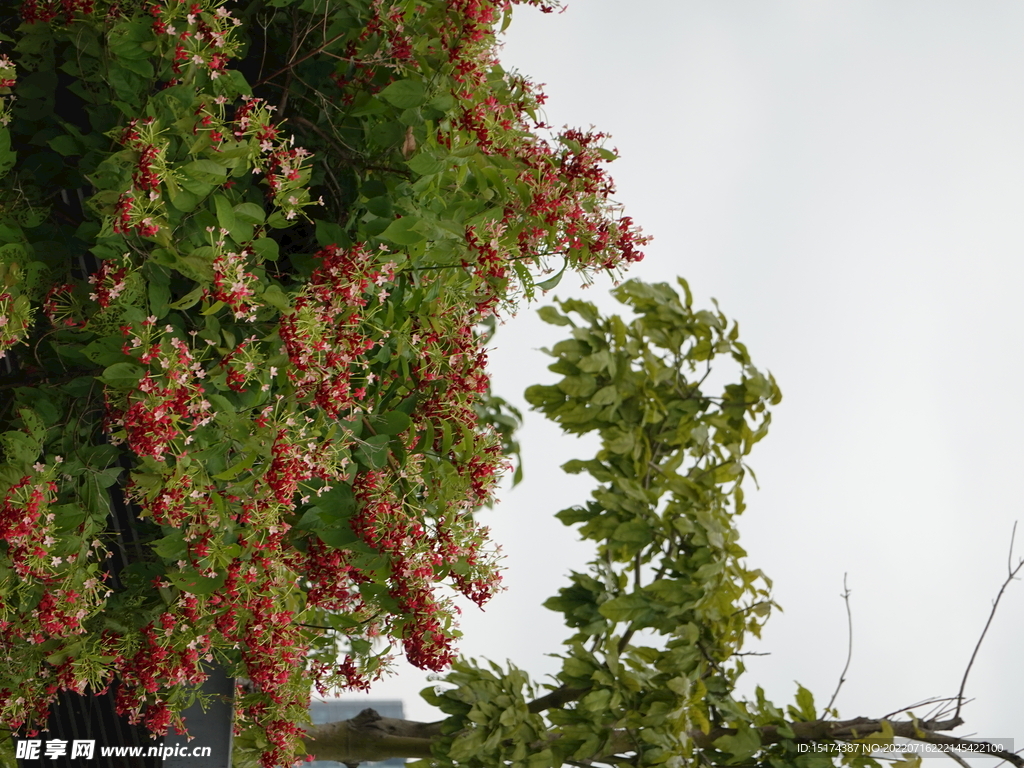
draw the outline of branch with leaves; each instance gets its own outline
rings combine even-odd
[[[563,645],[561,670],[545,692],[517,667],[459,661],[444,681],[451,687],[424,691],[423,696],[449,716],[444,722],[421,726],[419,750],[430,740],[434,768],[461,768],[505,764],[552,768],[562,765],[830,766],[840,761],[857,766],[876,766],[897,737],[938,749],[996,753],[1018,767],[1024,760],[993,745],[948,734],[963,723],[949,698],[927,719],[903,716],[839,718],[832,705],[851,664],[852,641],[839,685],[823,712],[817,709],[811,692],[799,686],[794,704],[777,708],[759,688],[753,700],[738,699],[734,692],[743,668],[743,644],[749,632],[757,634],[773,604],[765,575],[747,568],[734,523],[743,503],[741,484],[750,448],[766,434],[769,407],[781,398],[772,377],[757,370],[722,313],[693,310],[687,285],[680,280],[683,298],[669,286],[629,281],[613,293],[636,313],[632,318],[602,317],[592,304],[569,300],[541,310],[543,318],[570,331],[571,336],[550,348],[559,381],[528,390],[530,403],[572,433],[597,432],[602,445],[593,459],[568,462],[566,471],[586,471],[599,483],[589,503],[557,513],[597,547],[588,573],[578,573],[545,605],[563,614],[570,633]],[[722,360],[738,369],[738,381],[713,398],[701,390],[708,364]],[[306,746],[315,753],[339,755],[329,734],[322,729]],[[919,747],[908,746],[901,764],[917,764]],[[849,589],[844,581],[843,597],[849,610]],[[410,724],[391,731],[410,733]]]

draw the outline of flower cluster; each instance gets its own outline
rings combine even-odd
[[[0,89],[6,89],[13,88],[16,83],[16,69],[14,64],[7,55],[0,55]],[[0,96],[0,126],[5,127],[9,124],[12,117],[11,112],[11,103],[14,97],[6,94]]]
[[[192,66],[207,73],[211,81],[221,77],[229,59],[235,55],[241,43],[234,31],[241,23],[222,3],[202,0],[194,3],[181,2],[155,3],[148,9],[153,19],[153,30],[158,35],[166,37],[173,46],[173,72],[177,75],[183,75],[185,67]]]
[[[73,292],[75,288],[74,284],[66,283],[62,284],[56,284],[49,289],[43,302],[43,311],[55,328],[67,328],[84,326],[85,322],[81,318],[81,309],[74,299]]]
[[[361,539],[388,558],[391,573],[389,594],[397,602],[399,610],[399,630],[408,660],[417,667],[437,671],[446,668],[454,658],[453,645],[454,638],[450,631],[452,607],[437,599],[432,584],[447,573],[440,567],[446,564],[431,547],[427,532],[415,516],[410,516],[405,505],[384,473],[371,471],[357,475],[352,487],[360,507],[349,525]]]
[[[312,155],[304,148],[294,146],[294,136],[284,136],[272,117],[276,107],[266,103],[263,99],[243,96],[230,119],[226,117],[227,97],[217,96],[210,99],[196,111],[197,120],[192,133],[206,135],[215,154],[221,151],[222,144],[230,139],[240,143],[248,143],[252,174],[263,174],[267,188],[267,196],[281,211],[286,220],[294,220],[307,206],[320,204],[320,201],[310,201],[306,185],[309,180]]]
[[[71,23],[77,14],[82,15],[90,15],[94,12],[95,0],[23,0],[20,11],[22,20],[26,23],[48,23],[62,15],[65,23]]]
[[[159,132],[153,117],[142,119],[133,119],[123,128],[112,133],[120,144],[138,153],[133,170],[131,186],[119,196],[112,226],[114,233],[128,233],[133,230],[144,236],[151,237],[161,230],[159,215],[162,211],[161,196],[161,187],[165,179],[174,178],[165,157],[167,142],[159,138]]]
[[[236,392],[244,392],[251,381],[262,378],[263,371],[261,365],[266,360],[255,343],[258,337],[252,336],[240,342],[238,346],[223,357],[219,364],[224,369],[226,377],[225,382],[228,388]],[[272,378],[276,374],[276,368],[272,366],[269,373]],[[261,388],[265,391],[270,389],[270,384],[264,384]]]
[[[524,77],[514,81],[519,98],[511,104],[504,104],[492,96],[480,99],[479,95],[485,73],[482,69],[466,68],[467,88],[461,92],[460,112],[454,123],[473,138],[483,152],[514,160],[521,169],[517,181],[529,190],[528,204],[516,199],[506,205],[498,227],[502,232],[516,233],[512,256],[573,255],[582,263],[611,270],[622,262],[635,262],[643,259],[641,248],[650,239],[640,234],[630,217],[620,216],[620,208],[609,200],[615,188],[603,164],[616,155],[603,147],[606,134],[568,129],[557,136],[553,145],[531,132],[528,121],[531,108],[542,100]],[[471,246],[481,255],[481,268],[488,269],[494,252],[468,237]],[[453,137],[440,135],[438,140],[450,143]]]
[[[53,503],[57,489],[56,483],[28,475],[23,477],[6,491],[0,510],[0,536],[8,545],[8,554],[18,575],[23,578],[37,578],[47,582],[52,581],[54,565],[59,565],[63,558],[50,556],[50,549],[55,542],[53,523],[55,516],[46,509]]]
[[[264,173],[264,182],[268,185],[267,196],[283,211],[285,219],[291,220],[301,213],[304,207],[317,202],[310,202],[307,187],[312,156],[306,149],[294,146],[294,136],[285,138],[271,118],[275,107],[258,98],[243,97],[243,103],[235,112],[233,124],[230,128],[235,139],[239,141],[248,139],[258,146],[259,154],[254,157],[253,173]]]
[[[132,271],[129,253],[124,253],[119,264],[113,260],[104,261],[97,272],[89,276],[88,283],[93,286],[94,290],[89,296],[92,301],[97,302],[102,309],[107,309],[118,299],[128,286],[128,278]],[[66,289],[61,292],[67,293]]]
[[[256,256],[251,247],[242,247],[238,252],[226,250],[226,240],[217,238],[214,243],[214,256],[213,266],[214,280],[212,288],[208,292],[215,300],[223,302],[229,307],[237,320],[254,321],[260,304],[255,300],[259,286],[259,279],[252,273],[247,271],[248,261]],[[228,235],[228,231],[220,228],[219,233],[222,238]],[[208,227],[207,232],[214,233],[214,227]]]
[[[135,454],[164,461],[167,454],[180,455],[192,440],[184,435],[183,428],[187,426],[191,432],[213,420],[212,404],[204,397],[204,388],[199,381],[207,375],[203,365],[186,342],[175,336],[173,326],[165,326],[166,337],[161,343],[147,344],[152,335],[150,330],[155,323],[155,317],[145,321],[143,334],[136,334],[131,326],[124,327],[125,335],[131,339],[129,348],[146,347],[140,359],[146,363],[157,361],[161,369],[159,373],[147,372],[127,396],[126,406],[116,403],[113,397],[108,398],[108,423],[114,443],[126,442]]]
[[[133,472],[128,496],[139,505],[143,516],[180,531],[185,547],[176,578],[218,579],[224,583],[209,595],[180,592],[159,619],[144,630],[144,642],[127,655],[121,678],[131,683],[118,697],[121,712],[155,730],[173,722],[173,707],[169,708],[168,687],[198,683],[204,676],[202,665],[214,648],[237,651],[255,691],[239,703],[240,719],[261,725],[274,747],[263,756],[268,766],[284,758],[296,734],[281,712],[303,706],[309,688],[302,686],[307,648],[292,612],[280,606],[294,603],[296,590],[305,578],[287,543],[291,517],[308,481],[340,483],[348,457],[343,440],[324,439],[312,417],[289,410],[280,394],[251,423],[255,443],[263,458],[230,481],[211,481],[200,462],[187,461],[187,449],[178,451],[174,463],[163,461],[156,470]],[[131,395],[133,399],[156,392],[163,401],[149,404],[154,413],[185,413],[177,422],[184,424],[193,415],[183,406],[189,394],[200,397],[190,383],[199,371],[189,350],[176,338],[157,340],[150,321],[126,348],[143,362],[161,370],[161,386],[154,388],[142,381]],[[163,439],[167,446],[182,444],[175,436],[161,437],[153,427],[136,436],[125,423],[127,438],[140,444],[136,452],[148,450],[155,439]],[[229,368],[241,357],[230,352],[214,367]],[[216,497],[231,501],[230,513],[212,501]],[[247,347],[259,350],[256,337],[244,340]],[[157,586],[169,588],[172,582],[162,581]]]
[[[291,364],[288,375],[302,397],[308,397],[333,418],[348,410],[358,409],[366,391],[367,376],[365,356],[376,343],[365,334],[369,302],[380,303],[388,294],[385,287],[394,279],[394,262],[380,263],[379,259],[361,246],[345,249],[331,245],[317,253],[320,263],[294,305],[294,310],[281,318],[280,334]]]
[[[603,164],[615,158],[615,153],[604,148],[605,134],[568,129],[548,140],[537,133],[547,127],[535,117],[545,98],[525,77],[503,76],[496,89],[495,73],[499,70],[492,28],[507,4],[482,0],[452,0],[438,30],[439,45],[455,83],[455,106],[448,120],[438,122],[433,140],[454,153],[474,146],[486,156],[495,158],[500,169],[516,168],[513,186],[521,192],[504,198],[501,216],[484,232],[468,227],[465,240],[474,259],[462,265],[481,278],[481,308],[492,309],[498,302],[509,303],[510,266],[521,259],[543,264],[544,256],[561,256],[576,268],[612,270],[643,258],[642,247],[648,240],[611,199],[615,188]],[[403,17],[394,13],[399,4],[374,3],[365,29],[375,31],[378,46],[403,32]],[[349,89],[360,78],[359,66],[355,75],[349,74],[336,82]],[[556,6],[535,0],[528,2],[549,13]],[[409,61],[402,69],[415,72],[419,62]],[[361,68],[369,70],[373,61],[364,60]]]
[[[13,572],[7,582],[9,593],[0,604],[0,657],[10,661],[12,652],[19,647],[35,650],[42,657],[60,658],[63,647],[84,644],[80,639],[86,631],[85,622],[102,609],[111,592],[104,583],[99,564],[108,556],[99,540],[82,541],[59,531],[54,508],[58,492],[57,478],[63,460],[56,456],[50,464],[36,463],[35,474],[23,476],[4,491],[0,505],[0,538],[5,544],[6,557]],[[45,710],[49,694],[59,688],[80,691],[91,681],[88,671],[52,661],[40,668],[39,674],[16,689],[0,689],[0,708],[5,714],[5,724],[16,728]]]
[[[226,68],[240,49],[237,19],[217,0],[143,0],[143,18],[134,4],[84,0],[26,0],[25,18],[54,24],[32,30],[93,65],[58,21],[62,13],[106,40],[101,77],[119,68],[136,93],[118,96],[123,122],[112,132],[113,150],[75,138],[103,158],[87,180],[97,189],[92,206],[107,217],[97,235],[78,230],[103,260],[88,286],[63,284],[24,298],[19,280],[0,270],[0,350],[28,333],[33,300],[51,319],[65,369],[83,357],[102,368],[105,435],[73,453],[65,473],[24,478],[7,489],[0,524],[12,573],[36,591],[16,609],[0,603],[0,629],[37,652],[34,658],[0,641],[0,660],[29,659],[36,665],[24,699],[0,687],[0,712],[12,724],[41,719],[58,691],[101,687],[120,676],[119,711],[156,732],[166,730],[215,657],[253,683],[237,700],[238,723],[258,726],[267,766],[289,762],[311,685],[365,688],[399,646],[418,667],[439,671],[453,660],[457,592],[481,606],[501,587],[495,555],[471,513],[490,500],[505,463],[499,437],[477,413],[489,387],[480,323],[532,283],[527,267],[549,267],[543,257],[564,253],[572,267],[592,271],[640,258],[632,221],[615,215],[602,135],[568,131],[548,143],[534,136],[532,117],[543,97],[495,69],[492,29],[506,3],[489,0],[446,0],[432,4],[374,0],[323,17],[325,33],[347,25],[329,54],[345,104],[403,80],[407,85],[339,118],[339,135],[353,143],[352,155],[325,140],[323,156],[354,161],[327,169],[352,213],[316,224],[320,248],[299,246],[305,234],[283,231],[311,205],[312,156],[289,136],[265,99],[247,97],[243,76]],[[128,629],[80,632],[107,598],[102,576],[83,576],[99,564],[104,488],[119,480],[109,461],[114,454],[132,459],[125,494],[143,519],[151,570],[125,574],[109,625]],[[418,217],[407,253],[390,254],[372,244],[388,238]],[[267,21],[277,31],[309,11],[299,6]],[[59,410],[82,391],[80,382],[56,387]],[[444,159],[448,148],[452,165],[423,180],[415,170]],[[56,524],[88,507],[90,518],[75,531]],[[36,345],[48,371],[61,370],[47,345]],[[96,396],[82,397],[83,414],[96,412]],[[315,42],[299,38],[296,64]],[[0,89],[13,78],[0,58]],[[301,116],[310,102],[285,102]],[[72,442],[89,426],[79,418]]]
[[[32,309],[26,297],[22,296],[15,296],[6,291],[0,291],[0,359],[6,354],[6,349],[13,346],[20,341],[27,335],[32,323]]]

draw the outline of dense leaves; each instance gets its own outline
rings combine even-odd
[[[731,693],[743,665],[737,656],[748,632],[757,633],[771,606],[768,579],[744,566],[733,518],[744,510],[741,483],[748,470],[744,458],[768,430],[767,406],[781,399],[773,378],[756,370],[722,314],[693,310],[685,283],[683,300],[668,286],[629,281],[614,291],[617,298],[636,312],[636,318],[602,317],[591,303],[570,299],[540,311],[545,321],[571,329],[571,336],[550,349],[558,382],[529,388],[526,396],[533,406],[571,433],[597,432],[602,447],[593,459],[571,461],[563,468],[570,473],[587,472],[599,483],[589,503],[557,514],[598,547],[589,573],[577,573],[545,606],[563,614],[569,629],[555,693],[570,691],[571,704],[540,714],[481,719],[464,703],[471,694],[485,701],[483,689],[506,686],[519,712],[533,696],[520,672],[484,671],[461,669],[449,678],[461,686],[434,698],[440,707],[461,720],[453,742],[437,753],[466,766],[490,765],[506,759],[536,768],[634,751],[641,765],[674,764],[694,751],[689,733],[745,712]],[[725,356],[739,367],[740,379],[715,397],[703,391],[702,382],[714,359]],[[527,756],[528,743],[545,743]]]

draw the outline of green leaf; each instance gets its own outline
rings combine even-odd
[[[82,350],[82,354],[97,365],[108,366],[120,361],[124,361],[125,355],[122,350],[123,339],[116,337],[106,337],[96,340],[85,346]]]
[[[267,225],[275,229],[286,229],[292,227],[293,225],[292,221],[286,218],[284,214],[279,209],[270,215],[267,220]]]
[[[133,389],[145,373],[145,369],[136,363],[118,362],[107,367],[100,378],[102,382],[116,389]]]
[[[400,434],[410,428],[412,421],[409,415],[399,410],[395,410],[388,413],[378,419],[378,431],[391,436],[395,436]]]
[[[177,301],[167,305],[171,310],[182,310],[187,309],[195,305],[202,297],[206,289],[202,286],[198,286]]]
[[[252,247],[258,256],[263,259],[271,261],[276,261],[279,257],[279,246],[277,242],[271,238],[265,237],[261,237],[252,242]]]
[[[268,304],[282,312],[287,312],[291,310],[292,306],[288,296],[277,284],[271,284],[266,287],[262,295],[263,300]]]
[[[349,240],[343,228],[338,223],[322,220],[315,220],[315,227],[317,243],[324,248],[333,245],[344,245]]]
[[[600,614],[611,621],[620,622],[632,621],[641,617],[650,610],[650,601],[642,595],[633,593],[614,598],[602,604],[598,608]]]
[[[797,707],[796,712],[799,717],[805,721],[812,721],[816,719],[815,707],[812,693],[799,684],[796,699]],[[789,707],[791,711],[794,709]]]
[[[185,571],[178,573],[172,573],[167,575],[168,580],[175,586],[184,591],[193,594],[202,595],[211,594],[224,585],[225,574],[219,574],[215,577],[205,577],[194,571]]]
[[[262,224],[265,220],[265,213],[262,207],[254,203],[242,203],[235,206],[233,210],[236,219],[249,224],[256,225]]]
[[[567,376],[557,385],[560,390],[573,397],[580,398],[589,398],[596,390],[597,386],[595,376],[588,374],[582,374],[577,376]]]
[[[0,130],[0,176],[6,175],[14,165],[16,161],[16,153],[11,149],[10,142],[10,134],[8,130]]]
[[[419,106],[426,101],[426,92],[423,82],[407,79],[394,82],[382,90],[378,95],[392,105],[402,109]]]
[[[360,103],[361,99],[357,96],[356,101],[356,106],[349,111],[349,115],[355,117],[377,115],[381,115],[388,111],[388,105],[380,99],[372,97],[364,91],[360,95],[366,94],[366,100]]]
[[[348,520],[356,510],[356,502],[351,487],[343,483],[332,487],[330,491],[325,492],[320,495],[316,503],[320,510],[319,517],[325,524],[332,525]]]
[[[250,469],[258,456],[260,455],[258,451],[252,450],[244,458],[220,473],[212,476],[214,479],[227,481],[232,480],[244,471]]]
[[[34,463],[38,458],[41,448],[39,441],[33,439],[28,435],[19,431],[8,431],[0,434],[0,445],[3,449],[3,453],[9,461],[26,465]]]
[[[147,287],[147,295],[151,314],[161,320],[169,311],[170,288],[166,279],[160,279],[165,276],[161,275],[156,278],[151,277],[148,282]]]
[[[228,169],[224,166],[214,161],[207,159],[200,159],[191,162],[183,166],[181,170],[185,175],[201,182],[218,184],[223,182],[228,173]]]
[[[576,506],[564,509],[554,515],[565,525],[572,525],[581,522],[587,522],[596,516],[600,513],[587,507]]]
[[[429,175],[438,173],[444,170],[446,166],[445,162],[425,152],[421,151],[412,158],[408,163],[409,168],[421,176]]]
[[[411,215],[407,215],[394,221],[381,233],[380,237],[393,243],[406,246],[416,244],[425,240],[425,236],[419,232],[413,230],[413,228],[420,224],[420,219]]]
[[[183,532],[179,530],[175,530],[162,538],[155,541],[150,545],[153,551],[162,558],[169,561],[175,561],[184,558],[187,553],[187,547],[183,537]]]
[[[543,321],[550,324],[562,326],[571,325],[572,321],[567,317],[558,312],[556,308],[550,305],[542,307],[538,310],[538,314]]]
[[[356,535],[349,526],[345,526],[333,528],[321,528],[316,531],[317,537],[326,544],[334,548],[341,549],[351,548],[352,545],[360,541]]]
[[[232,232],[236,226],[235,212],[229,200],[224,195],[218,194],[213,196],[214,203],[217,221],[220,228]]]
[[[565,260],[559,272],[552,277],[540,282],[535,283],[537,287],[544,291],[550,290],[556,287],[561,281],[565,273],[568,266],[568,260]]]
[[[599,689],[591,692],[584,696],[580,701],[580,705],[584,710],[594,712],[604,712],[608,709],[612,693],[609,689]]]
[[[202,198],[198,192],[171,185],[168,185],[169,198],[171,203],[174,208],[183,213],[187,213],[195,210]]]
[[[388,444],[390,441],[390,436],[386,435],[376,435],[369,438],[362,444],[356,452],[356,456],[361,464],[371,469],[382,469],[387,463],[387,459],[389,455]]]
[[[187,277],[201,283],[212,283],[214,278],[213,263],[216,257],[216,250],[211,246],[206,245],[193,249],[187,256],[178,256],[174,268]]]
[[[63,156],[82,155],[82,150],[78,141],[70,135],[64,134],[51,139],[47,142],[51,149]]]
[[[611,538],[615,541],[644,545],[653,541],[653,531],[647,523],[637,520],[621,523],[614,531]]]
[[[368,211],[379,217],[389,219],[393,218],[394,214],[393,208],[391,200],[388,196],[384,196],[374,197],[367,200],[365,206]]]
[[[758,731],[745,722],[738,722],[737,733],[720,737],[713,742],[717,748],[732,755],[731,763],[737,763],[745,761],[756,753],[762,747]]]

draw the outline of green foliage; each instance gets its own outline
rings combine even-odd
[[[740,654],[748,633],[757,636],[773,605],[768,577],[746,566],[734,519],[744,510],[742,481],[750,471],[745,462],[753,446],[767,434],[770,407],[782,399],[773,376],[755,369],[734,325],[719,311],[694,310],[687,284],[680,279],[683,298],[667,284],[650,285],[631,279],[612,292],[634,317],[602,316],[591,303],[568,299],[539,311],[544,321],[567,329],[571,335],[551,348],[556,383],[529,387],[526,399],[570,434],[597,433],[602,445],[593,459],[569,461],[563,468],[570,473],[588,472],[598,484],[589,503],[558,512],[559,519],[596,544],[597,554],[587,573],[577,573],[544,605],[562,614],[569,629],[556,684],[530,708],[531,684],[513,667],[508,674],[463,663],[446,680],[456,688],[423,694],[448,714],[435,765],[474,767],[503,764],[527,768],[553,768],[562,764],[663,765],[831,766],[834,760],[826,754],[801,754],[785,713],[758,693],[755,702],[738,700],[733,691],[744,668]],[[723,359],[737,369],[738,378],[714,396],[703,389],[714,361]],[[501,694],[514,712],[528,712],[531,719],[507,725],[476,701],[492,701]],[[816,718],[811,694],[801,687],[787,717],[808,721]],[[762,743],[763,728],[776,727],[778,738]],[[877,765],[858,755],[852,765]]]

